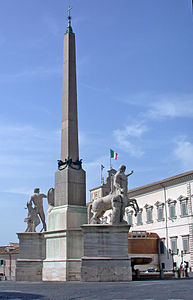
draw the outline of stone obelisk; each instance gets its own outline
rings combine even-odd
[[[46,243],[46,258],[43,263],[43,281],[63,281],[80,280],[80,276],[81,258],[83,254],[83,247],[82,234],[80,226],[87,223],[86,192],[85,172],[82,168],[82,164],[79,158],[78,135],[77,106],[76,71],[75,36],[72,29],[71,24],[70,8],[69,7],[68,25],[66,33],[64,37],[63,72],[62,116],[61,149],[61,159],[58,164],[58,170],[55,174],[55,192],[54,207],[47,217],[47,232],[45,233]]]
[[[65,163],[60,166],[59,170],[56,174],[55,179],[55,206],[68,205],[86,206],[85,181],[85,173],[82,169],[81,165],[81,161],[79,161],[78,132],[77,107],[76,66],[75,39],[75,34],[72,32],[70,10],[69,9],[68,24],[66,33],[64,36],[63,70],[63,83],[62,106],[62,119],[61,142],[61,162]]]

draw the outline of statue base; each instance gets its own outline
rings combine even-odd
[[[43,261],[45,258],[45,244],[44,233],[38,233],[34,232],[32,233],[19,233],[17,234],[19,239],[19,258],[17,259],[16,266],[16,281],[42,281],[42,275]]]
[[[48,214],[48,224],[47,222],[48,231],[44,233],[45,238],[46,242],[46,258],[43,263],[42,281],[80,281],[81,258],[83,255],[83,245],[82,232],[80,228],[81,225],[87,222],[87,208],[82,206],[70,205],[65,205],[61,206],[54,207],[52,211]]]
[[[132,276],[131,261],[128,256],[128,234],[130,227],[129,225],[104,225],[101,224],[97,225],[85,225],[81,226],[83,234],[83,245],[84,255],[81,260],[81,281],[87,282],[90,281],[94,282],[101,281],[132,281]]]

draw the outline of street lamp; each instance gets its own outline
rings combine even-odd
[[[181,250],[181,256],[182,262],[183,264],[183,258],[185,253],[186,255],[187,251],[188,250]]]
[[[174,260],[173,256],[178,254],[179,250],[180,249],[176,249],[176,251],[171,250],[170,248],[169,251],[169,252],[172,257],[173,273],[174,271]]]
[[[175,253],[174,254],[174,250],[173,252],[170,248],[169,251],[169,252],[172,257],[172,267],[173,265],[172,270],[174,274],[174,261],[173,257]]]

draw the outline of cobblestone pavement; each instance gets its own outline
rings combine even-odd
[[[0,299],[42,299],[83,300],[122,300],[126,299],[137,300],[193,300],[193,279],[172,279],[168,280],[154,280],[126,282],[102,282],[92,283],[70,282],[42,282],[40,283],[36,282],[32,283],[26,282],[0,282]]]

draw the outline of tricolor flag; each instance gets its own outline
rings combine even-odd
[[[103,170],[105,168],[101,163],[101,170]]]
[[[114,158],[116,161],[117,159],[118,154],[111,149],[110,150],[110,158]]]

